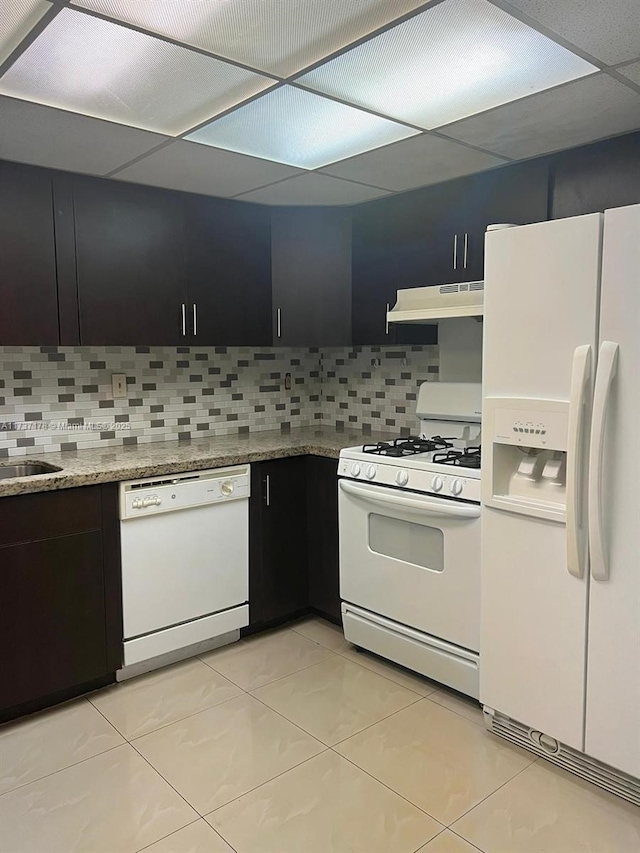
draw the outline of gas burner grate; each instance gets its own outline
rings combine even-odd
[[[481,466],[481,447],[468,447],[463,450],[449,450],[445,452],[436,452],[433,457],[432,461],[439,464],[463,467],[473,469],[479,469]]]
[[[436,451],[442,451],[453,446],[450,438],[445,438],[438,436],[428,439],[412,436],[398,438],[390,442],[379,442],[374,445],[363,445],[362,452],[371,454],[398,458]]]

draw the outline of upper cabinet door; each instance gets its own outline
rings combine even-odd
[[[344,208],[298,208],[273,209],[272,220],[273,342],[275,346],[337,346],[351,344],[351,212]]]
[[[228,200],[192,195],[185,197],[185,238],[187,250],[189,334],[192,345],[223,345],[270,346],[272,339],[271,287],[271,234],[269,209],[262,206]]]
[[[186,293],[182,195],[114,181],[78,178],[74,183],[74,199],[80,332],[82,345],[178,345],[188,341],[188,315]]]
[[[57,345],[59,341],[56,265],[51,173],[30,167],[0,161],[0,345]]]
[[[639,132],[563,152],[553,158],[553,186],[551,204],[552,219],[555,219],[603,211],[612,208],[640,203],[640,132]]]
[[[547,158],[540,159],[518,164],[471,176],[463,180],[465,189],[465,204],[460,216],[463,233],[463,269],[464,277],[458,280],[470,281],[484,279],[484,238],[487,226],[491,224],[506,223],[520,225],[548,220],[549,182],[549,166]]]

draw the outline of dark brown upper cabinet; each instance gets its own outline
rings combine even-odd
[[[258,205],[188,194],[184,199],[187,264],[187,296],[188,330],[191,345],[218,345],[270,346],[272,339],[271,283],[271,233],[269,209]]]
[[[271,208],[272,251],[273,345],[278,346],[338,346],[351,344],[351,213],[349,209],[328,207],[312,208]]]
[[[551,217],[555,219],[603,211],[610,208],[640,203],[640,132],[639,132],[563,152],[553,157],[552,174]]]
[[[484,258],[484,233],[487,225],[493,222],[527,223],[546,219],[548,200],[548,167],[546,162],[532,161],[406,193],[361,205],[353,211],[353,342],[357,344],[434,343],[436,339],[433,326],[395,326],[386,324],[386,311],[396,302],[396,292],[400,289],[482,279]]]
[[[81,345],[179,345],[188,339],[188,319],[182,198],[180,194],[114,181],[77,177],[73,187]]]
[[[0,345],[56,345],[60,343],[59,334],[58,305],[54,223],[51,173],[41,169],[0,161]]]

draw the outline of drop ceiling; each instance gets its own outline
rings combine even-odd
[[[636,0],[561,0],[223,0],[2,0],[0,11],[0,158],[157,186],[269,204],[353,204],[640,129],[640,2]]]

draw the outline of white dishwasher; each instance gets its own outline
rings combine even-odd
[[[123,482],[120,486],[120,519],[124,637],[124,668],[117,677],[124,678],[200,651],[207,643],[209,648],[238,638],[240,628],[248,624],[248,505],[250,489],[250,468],[246,465]]]

